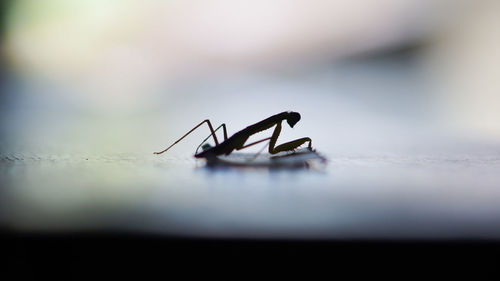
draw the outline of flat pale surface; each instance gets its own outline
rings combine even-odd
[[[203,161],[197,161],[189,155],[172,154],[163,156],[128,154],[98,155],[37,155],[20,153],[4,154],[0,159],[2,178],[1,220],[3,224],[21,231],[66,230],[130,230],[142,232],[217,237],[365,238],[500,238],[500,148],[483,148],[467,152],[465,148],[459,153],[370,154],[354,155],[335,153],[327,154],[328,164],[323,169],[255,169],[207,168]]]

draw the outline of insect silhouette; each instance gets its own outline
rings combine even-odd
[[[291,128],[301,119],[300,113],[296,112],[287,111],[272,116],[259,122],[249,126],[237,132],[228,138],[227,135],[226,125],[224,123],[214,130],[212,124],[208,119],[204,120],[171,145],[164,150],[159,152],[154,152],[154,154],[162,154],[179,142],[192,132],[205,123],[207,123],[211,133],[198,147],[194,156],[197,158],[204,158],[209,159],[223,154],[228,155],[235,150],[240,150],[254,145],[269,140],[269,145],[268,152],[271,154],[276,154],[285,151],[293,151],[304,143],[309,142],[308,147],[312,152],[312,140],[308,137],[301,138],[276,146],[277,140],[282,128],[281,123],[285,119]],[[271,137],[270,137],[244,145],[250,136],[270,128],[276,126]],[[205,145],[203,151],[198,153],[199,149],[205,141],[211,137],[213,137],[216,146]],[[215,133],[221,126],[223,129],[224,137],[224,141],[220,144]]]

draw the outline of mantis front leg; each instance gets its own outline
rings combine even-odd
[[[276,154],[283,151],[292,151],[306,142],[309,141],[308,149],[312,149],[312,141],[310,138],[306,137],[284,143],[275,147],[278,137],[281,131],[281,122],[280,122],[278,123],[277,123],[276,127],[271,137],[269,145],[269,150],[268,150],[270,154]]]

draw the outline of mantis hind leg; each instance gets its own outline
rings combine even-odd
[[[276,127],[270,140],[269,147],[269,153],[272,154],[276,154],[283,151],[290,151],[294,150],[303,144],[309,141],[308,148],[312,150],[312,141],[310,138],[306,137],[295,140],[281,144],[282,145],[275,146],[278,138],[281,131],[281,123],[277,123]]]
[[[227,131],[225,123],[222,123],[222,124],[215,129],[216,130],[211,131],[211,134],[204,139],[197,148],[195,154],[197,154],[200,148],[210,137],[214,136],[214,138],[216,138],[215,133],[216,132],[222,127],[223,129],[224,137],[224,141],[227,140]],[[216,145],[218,145],[217,143]]]
[[[211,136],[213,136],[214,140],[216,145],[220,145],[219,144],[216,134],[215,136],[215,132],[211,123],[208,119],[206,119],[197,125],[176,141],[171,145],[162,151],[158,152],[154,152],[154,154],[161,154],[167,151],[172,147],[183,139],[192,132],[205,123],[207,123],[208,126],[211,132],[211,134],[207,139]],[[225,126],[225,124],[220,125],[223,126],[224,126],[224,136],[226,140],[227,138],[227,134]]]

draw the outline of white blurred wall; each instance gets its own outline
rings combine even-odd
[[[345,132],[349,138],[349,128],[371,132],[371,137],[382,139],[387,132],[372,124],[366,124],[364,120],[376,120],[384,128],[404,117],[404,111],[399,115],[377,118],[376,102],[371,109],[366,100],[382,100],[391,105],[396,96],[408,94],[404,87],[412,87],[421,93],[430,108],[438,108],[431,118],[445,130],[451,130],[467,136],[500,140],[499,58],[500,38],[497,34],[500,26],[498,1],[405,0],[305,1],[235,1],[225,0],[203,1],[135,1],[15,0],[8,14],[7,36],[3,44],[9,69],[25,89],[22,99],[36,108],[27,110],[13,108],[11,127],[21,131],[17,138],[27,141],[78,143],[122,151],[135,148],[124,144],[128,142],[142,143],[154,136],[169,138],[177,135],[180,129],[170,130],[173,124],[185,129],[196,120],[208,117],[234,124],[233,131],[265,115],[288,109],[306,108],[310,112],[313,124],[320,124],[325,115],[331,119],[342,118]],[[340,85],[339,77],[350,78],[353,85],[371,82],[354,90],[366,94],[349,99],[353,90],[343,86],[315,87],[316,80],[308,78],[324,69],[339,68],[338,62],[344,59],[393,49],[405,45],[421,46],[414,52],[417,62],[407,74],[414,82],[399,85],[398,68],[374,67],[344,75],[331,76],[331,80]],[[243,85],[245,89],[231,88],[232,96],[218,94],[218,86],[203,89],[203,85],[236,84],[237,77],[251,77]],[[342,104],[345,95],[350,105],[343,107],[344,116],[332,115],[324,100],[330,93],[336,98],[328,104]],[[235,121],[235,113],[241,113],[246,119]],[[412,101],[395,106],[412,108]],[[267,108],[256,115],[255,107]],[[393,91],[392,96],[384,96],[384,91]],[[246,102],[247,108],[241,108],[241,102]],[[371,86],[383,84],[377,90]],[[265,97],[261,100],[257,90]],[[400,127],[410,126],[401,122]],[[316,131],[325,130],[315,126]],[[73,120],[71,114],[79,116]]]

